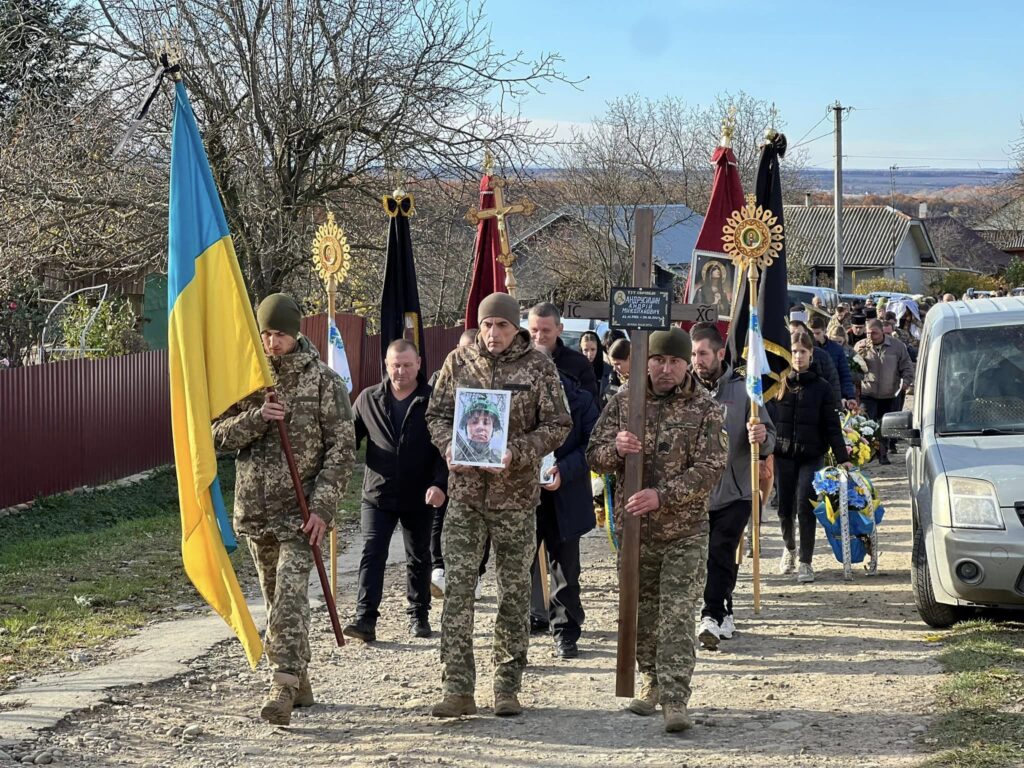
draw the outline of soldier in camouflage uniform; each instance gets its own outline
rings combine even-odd
[[[441,656],[444,699],[431,710],[436,717],[453,717],[475,713],[475,664],[473,652],[474,590],[487,535],[493,542],[498,591],[493,650],[495,715],[518,715],[522,710],[518,697],[529,640],[528,615],[531,587],[530,567],[535,549],[535,509],[539,501],[539,468],[542,457],[562,444],[571,426],[571,419],[555,366],[548,356],[533,349],[527,332],[519,329],[520,307],[512,297],[498,293],[485,298],[477,312],[481,330],[474,344],[450,352],[438,377],[426,415],[433,442],[449,461],[449,506],[443,531],[447,583],[441,623]],[[508,389],[512,392],[504,468],[478,468],[450,464],[456,392],[458,388]]]
[[[626,514],[644,516],[639,569],[639,610],[637,632],[637,660],[643,679],[640,695],[629,704],[630,711],[651,716],[661,702],[667,731],[681,731],[693,726],[685,708],[691,694],[690,681],[695,664],[696,642],[693,614],[702,595],[706,575],[709,522],[707,502],[726,465],[728,442],[722,408],[688,371],[692,345],[688,334],[677,328],[653,333],[650,337],[644,436],[643,443],[627,429],[628,384],[610,400],[593,431],[587,453],[588,462],[593,471],[616,474],[615,527],[622,531]],[[643,489],[628,499],[623,498],[625,455],[643,453]]]
[[[257,312],[261,335],[276,381],[278,404],[267,401],[263,393],[256,393],[231,407],[212,425],[217,449],[237,451],[234,526],[245,537],[257,569],[267,608],[265,652],[274,670],[271,691],[261,710],[261,716],[270,723],[288,725],[293,706],[311,706],[314,701],[307,670],[310,659],[308,582],[313,562],[310,545],[320,546],[351,474],[354,458],[354,430],[347,388],[340,377],[321,362],[314,346],[298,333],[301,313],[293,298],[277,293],[264,299]],[[275,422],[284,420],[307,498],[311,521],[304,526]]]

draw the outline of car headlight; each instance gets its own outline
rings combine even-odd
[[[956,477],[947,477],[949,488],[949,504],[952,526],[962,528],[1005,529],[994,487],[990,482],[982,480]]]

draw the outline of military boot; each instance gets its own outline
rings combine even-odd
[[[294,707],[299,708],[311,707],[316,703],[311,686],[307,669],[299,677],[299,687],[294,702]]]
[[[627,707],[629,711],[642,716],[649,716],[655,714],[660,697],[660,690],[652,675],[644,674],[642,683],[639,695],[631,700]]]
[[[689,715],[685,704],[677,703],[666,703],[662,705],[666,732],[678,732],[687,730],[693,727],[693,723]]]
[[[518,699],[517,694],[508,692],[496,692],[495,696],[494,715],[501,717],[520,715],[523,711],[522,706]]]
[[[450,718],[459,717],[465,715],[473,715],[477,713],[477,708],[473,696],[465,696],[450,694],[446,694],[443,700],[432,708],[431,713],[433,717]]]
[[[293,674],[282,672],[275,672],[273,682],[269,696],[264,702],[260,715],[265,720],[274,725],[290,725],[290,719],[300,683],[299,678]]]

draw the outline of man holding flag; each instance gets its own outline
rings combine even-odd
[[[247,539],[267,606],[266,654],[274,670],[272,690],[260,713],[271,724],[288,725],[293,706],[311,706],[314,702],[307,667],[310,661],[308,584],[313,561],[310,547],[319,547],[347,484],[354,462],[354,429],[347,388],[341,378],[323,364],[311,343],[299,334],[301,312],[294,299],[284,294],[274,294],[261,301],[257,315],[264,349],[270,359],[277,384],[277,403],[257,392],[228,409],[212,428],[218,449],[238,451],[234,524]],[[295,501],[294,489],[277,430],[271,426],[281,420],[287,421],[289,436],[310,511],[310,520],[303,526]]]
[[[183,567],[199,593],[234,628],[254,669],[264,650],[227,555],[237,546],[218,483],[215,444],[239,450],[235,521],[250,538],[268,605],[267,655],[276,668],[274,689],[262,716],[276,723],[287,723],[308,661],[308,602],[305,597],[311,551],[303,533],[316,545],[330,519],[352,465],[352,428],[344,385],[306,350],[296,350],[300,313],[293,300],[267,301],[261,309],[264,349],[260,349],[259,337],[219,197],[185,89],[175,66],[176,91],[170,180],[168,280],[168,326],[171,417],[182,524]],[[268,424],[286,416],[303,444],[296,451],[315,515],[302,532],[281,444]],[[284,404],[265,403],[261,390],[276,383],[263,351],[272,356]],[[306,677],[302,701],[311,703],[312,697]],[[279,568],[266,567],[275,559]]]
[[[738,572],[736,553],[751,514],[751,444],[760,444],[762,456],[772,454],[776,432],[760,395],[760,377],[747,375],[746,380],[725,361],[725,345],[716,324],[700,323],[691,328],[693,347],[691,359],[694,372],[698,380],[725,409],[725,428],[728,434],[727,469],[711,493],[708,505],[710,525],[706,582],[698,638],[706,649],[717,649],[720,638],[731,639],[735,630],[732,598]],[[759,405],[761,423],[749,424],[751,398],[749,384],[757,390],[754,399]],[[760,338],[751,336],[751,358],[755,357]],[[748,363],[748,371],[756,370]]]

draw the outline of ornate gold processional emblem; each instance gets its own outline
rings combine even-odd
[[[336,223],[333,212],[328,212],[328,217],[326,222],[318,228],[312,247],[314,261],[318,273],[325,283],[332,281],[339,283],[344,279],[350,266],[350,249],[345,233]]]
[[[746,269],[752,266],[762,270],[770,266],[778,256],[781,249],[784,236],[783,227],[777,223],[777,216],[769,210],[756,205],[754,195],[748,195],[746,204],[739,211],[734,211],[723,227],[723,236],[724,250],[738,267]]]

